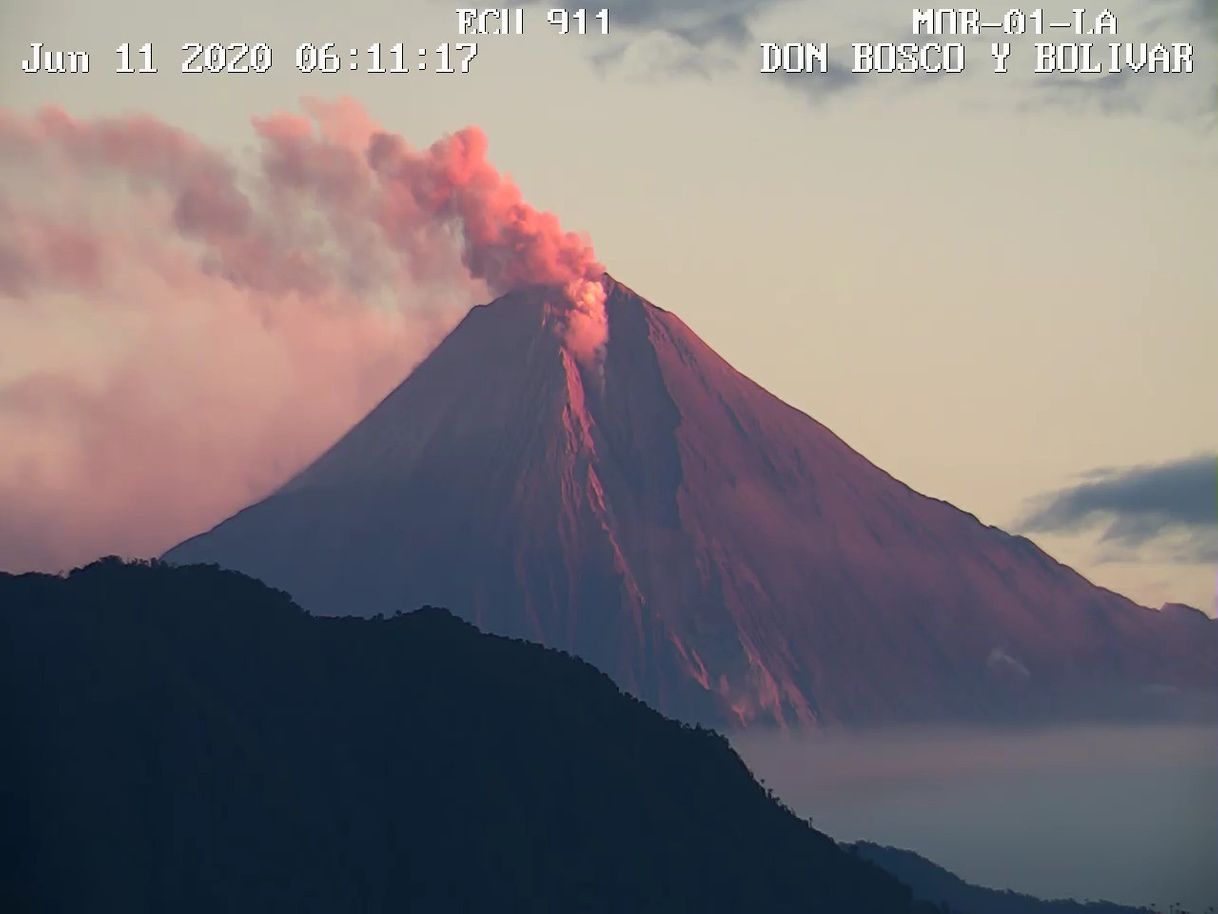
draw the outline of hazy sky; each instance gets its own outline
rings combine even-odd
[[[0,106],[24,116],[53,103],[77,119],[145,111],[239,157],[254,148],[250,118],[299,109],[302,96],[358,98],[373,119],[420,147],[472,123],[489,136],[491,161],[514,178],[532,204],[556,212],[566,227],[588,232],[609,271],[658,305],[674,311],[743,372],[832,428],[858,450],[905,482],[1009,529],[1027,521],[1041,545],[1097,581],[1152,605],[1179,599],[1213,611],[1218,543],[1214,461],[1198,459],[1218,449],[1218,390],[1212,367],[1218,335],[1218,146],[1214,3],[1202,0],[1115,3],[1120,41],[1185,41],[1194,44],[1194,74],[1119,77],[1034,77],[1029,38],[1015,41],[1007,76],[990,73],[989,40],[969,40],[965,74],[849,76],[848,42],[907,40],[911,6],[897,3],[696,1],[610,5],[610,37],[551,34],[542,7],[527,8],[525,37],[483,37],[468,74],[299,73],[292,54],[301,41],[357,48],[403,41],[408,50],[456,40],[454,8],[442,3],[354,0],[346,4],[241,2],[6,0],[0,6]],[[0,390],[45,360],[93,362],[95,348],[125,343],[31,315],[29,301],[0,292]],[[276,55],[267,74],[181,74],[182,44],[187,41],[268,42]],[[832,74],[804,76],[760,75],[758,41],[829,41]],[[92,72],[79,77],[20,73],[31,42],[92,52]],[[116,76],[114,48],[122,42],[154,43],[160,74]],[[0,173],[0,202],[23,191],[15,169]],[[435,340],[422,330],[406,345],[408,363]],[[1091,487],[1048,503],[1044,496],[1082,484]]]

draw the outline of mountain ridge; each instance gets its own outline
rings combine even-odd
[[[850,854],[793,814],[757,783],[722,735],[663,718],[585,662],[539,645],[493,636],[435,607],[378,619],[310,616],[283,594],[237,572],[108,559],[61,576],[0,574],[0,723],[12,740],[0,760],[0,874],[8,911],[468,911],[703,912],[845,910],[869,914],[933,914],[896,879]]]
[[[946,909],[971,914],[1152,914],[1151,908],[1128,906],[1100,900],[1078,901],[1071,899],[1041,899],[1026,894],[968,883],[949,871],[913,851],[881,845],[866,841],[858,841],[844,846],[857,855],[879,865],[911,888],[916,898]]]

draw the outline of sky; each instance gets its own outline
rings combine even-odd
[[[1013,38],[1008,74],[991,73],[990,38],[966,39],[967,67],[957,74],[850,74],[849,42],[909,41],[911,6],[889,2],[633,1],[609,6],[609,35],[556,34],[543,7],[526,7],[524,36],[481,36],[467,74],[300,73],[293,52],[302,42],[360,49],[402,41],[407,52],[462,40],[449,4],[354,0],[348,4],[241,2],[4,0],[0,23],[0,475],[0,568],[66,568],[102,553],[155,554],[268,492],[350,425],[414,365],[467,308],[503,285],[493,270],[471,277],[449,226],[406,225],[399,249],[359,227],[372,184],[343,184],[310,129],[340,147],[383,129],[419,152],[473,124],[484,134],[494,183],[508,175],[528,203],[588,237],[598,259],[615,277],[685,321],[742,372],[828,426],[872,461],[920,491],[952,502],[991,524],[1024,533],[1093,580],[1152,606],[1180,600],[1214,613],[1218,539],[1218,393],[1211,368],[1218,335],[1218,38],[1213,0],[1142,0],[1113,4],[1119,34],[1093,40],[1192,43],[1193,74],[1034,75],[1031,37]],[[275,54],[268,73],[180,73],[184,42],[267,42]],[[225,194],[239,186],[256,207],[260,238],[280,260],[240,260],[225,240]],[[761,74],[760,42],[828,42],[830,73]],[[138,136],[137,167],[158,170],[155,181],[83,157],[63,131],[108,150],[98,119]],[[31,43],[91,52],[90,74],[21,73]],[[116,46],[153,42],[158,74],[115,74]],[[61,274],[33,281],[12,266],[38,245]],[[311,151],[308,194],[292,183],[292,143]],[[187,182],[193,208],[166,207]],[[311,243],[317,262],[291,259]],[[274,282],[255,271],[275,263]]]

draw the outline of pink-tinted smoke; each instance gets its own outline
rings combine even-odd
[[[473,303],[522,285],[549,284],[564,288],[555,310],[568,347],[583,361],[597,361],[606,336],[599,266],[585,237],[563,231],[555,217],[526,205],[515,185],[489,165],[484,134],[470,127],[419,150],[380,128],[354,102],[307,102],[305,116],[279,114],[255,120],[256,153],[228,154],[151,117],[81,121],[53,108],[27,118],[0,110],[0,569],[61,568],[107,552],[151,555],[273,489],[374,405]]]

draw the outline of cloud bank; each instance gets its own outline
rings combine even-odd
[[[1185,562],[1218,561],[1218,455],[1204,454],[1165,463],[1092,471],[1083,482],[1036,499],[1033,507],[1017,525],[1028,532],[1071,532],[1102,525],[1101,541],[1132,550],[1175,535],[1185,542],[1172,557]]]
[[[526,283],[565,285],[571,300],[556,311],[571,349],[593,355],[605,339],[598,266],[586,237],[564,232],[553,215],[530,208],[515,185],[488,162],[486,136],[470,127],[420,150],[376,125],[356,103],[307,101],[304,115],[278,114],[253,120],[255,148],[244,155],[224,152],[149,116],[80,121],[55,108],[27,117],[0,110],[0,442],[0,569],[57,569],[109,552],[150,555],[211,524],[277,485],[343,432],[404,376],[473,303]]]
[[[647,79],[689,75],[710,79],[726,72],[756,73],[759,39],[782,41],[828,40],[832,67],[824,74],[776,74],[765,81],[796,93],[812,105],[833,101],[864,87],[883,94],[916,87],[959,86],[967,81],[949,75],[921,72],[895,79],[850,70],[850,42],[964,41],[969,47],[969,76],[984,83],[984,102],[992,107],[1000,84],[1008,93],[1001,103],[1023,113],[1048,109],[1120,116],[1149,115],[1209,129],[1214,126],[1218,85],[1212,59],[1218,44],[1218,4],[1211,0],[1143,0],[1113,8],[1120,22],[1119,35],[1089,38],[1026,34],[930,38],[911,34],[910,13],[914,5],[785,0],[630,0],[611,8],[614,26],[626,37],[590,58],[600,71],[621,68]],[[1193,42],[1198,65],[1194,74],[1132,74],[1128,71],[1099,75],[1031,74],[1033,41],[1096,41],[1104,54],[1106,41]],[[1011,67],[1018,77],[994,80],[988,51],[991,40],[1009,40],[1014,49]],[[1070,4],[1057,3],[1044,8],[1048,20],[1069,18]],[[1086,12],[1091,17],[1101,10],[1097,7]]]

